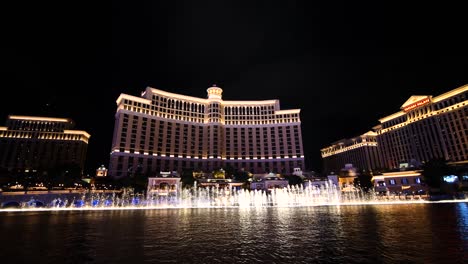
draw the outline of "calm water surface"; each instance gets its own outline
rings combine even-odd
[[[468,263],[468,203],[437,203],[430,204],[339,206],[302,207],[296,208],[206,209],[176,209],[121,211],[19,212],[0,212],[0,263],[151,263]]]

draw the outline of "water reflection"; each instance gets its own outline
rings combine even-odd
[[[468,203],[459,203],[458,205],[457,203],[457,208],[456,213],[457,211],[456,219],[457,217],[457,222],[459,229],[461,235],[462,233],[462,239],[464,240],[468,240]]]
[[[230,208],[141,210],[129,211],[85,211],[6,213],[0,214],[0,243],[3,256],[16,256],[15,261],[8,263],[24,263],[43,259],[50,263],[139,263],[143,262],[162,263],[250,263],[254,262],[269,263],[420,263],[461,262],[464,258],[464,252],[468,252],[468,207],[466,203],[439,204],[370,205],[281,208]]]

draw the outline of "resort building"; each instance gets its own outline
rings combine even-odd
[[[425,193],[428,189],[427,185],[422,184],[423,178],[420,171],[400,171],[398,172],[392,172],[384,173],[381,175],[375,175],[372,179],[374,183],[374,187],[376,192],[383,193],[391,192],[392,193],[398,193],[402,192],[409,193]]]
[[[236,188],[240,188],[243,184],[243,182],[236,182],[229,178],[226,178],[226,173],[222,168],[218,170],[217,170],[212,173],[194,172],[193,173],[194,178],[197,186],[208,188],[222,188],[220,189],[226,188],[230,189],[234,187]]]
[[[332,172],[337,173],[347,164],[354,164],[357,168],[371,171],[382,167],[382,164],[377,145],[377,133],[370,131],[362,135],[349,139],[344,139],[336,142],[325,148],[321,149],[321,153],[323,160],[324,170],[327,174]]]
[[[268,175],[259,179],[252,181],[250,185],[250,189],[253,190],[259,190],[270,191],[273,189],[280,189],[288,187],[289,183],[287,179],[281,178],[278,173],[278,176],[273,173],[269,173]]]
[[[401,107],[399,112],[393,114],[380,119],[380,125],[376,127],[377,140],[384,165],[387,168],[397,168],[406,163],[410,167],[415,167],[434,158],[443,158],[448,161],[459,162],[468,160],[468,84],[438,96],[422,95],[411,96]]]
[[[148,180],[147,195],[147,199],[153,199],[157,198],[170,196],[174,196],[178,195],[181,188],[181,178],[176,174],[169,172],[161,172],[155,177],[149,177]]]
[[[380,124],[374,127],[372,131],[353,139],[339,141],[326,148],[321,149],[325,172],[335,171],[345,163],[352,163],[359,169],[373,170],[377,168],[388,169],[396,169],[417,168],[426,162],[434,158],[443,158],[447,161],[466,164],[468,160],[468,84],[438,96],[424,95],[413,95],[400,107],[400,111],[380,119]]]
[[[206,99],[172,93],[148,87],[139,97],[125,94],[121,94],[117,100],[117,107],[109,170],[109,176],[120,178],[136,173],[143,173],[150,176],[160,171],[169,171],[187,169],[211,171],[227,166],[255,173],[269,171],[281,173],[292,173],[294,167],[304,168],[304,156],[301,130],[300,109],[280,110],[279,100],[243,101],[226,101],[222,99],[222,89],[214,86],[207,89],[208,95]]]
[[[50,175],[52,171],[57,172],[57,169],[78,171],[80,177],[83,170],[85,161],[88,143],[90,136],[87,132],[79,130],[73,130],[74,123],[71,119],[61,118],[10,115],[7,119],[5,127],[0,127],[0,168],[6,170],[15,175],[43,176]]]

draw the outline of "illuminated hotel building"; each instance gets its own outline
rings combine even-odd
[[[443,158],[448,161],[455,162],[468,161],[468,85],[466,85],[435,97],[425,95],[411,96],[401,107],[401,111],[380,119],[380,125],[376,127],[379,149],[382,155],[385,168],[398,168],[401,163],[407,163],[416,162],[416,164],[426,162],[434,158]]]
[[[150,176],[162,171],[179,171],[184,168],[209,171],[230,165],[235,168],[258,173],[268,171],[292,173],[294,167],[304,168],[304,157],[301,132],[300,109],[280,110],[279,100],[247,101],[226,101],[222,99],[222,89],[214,86],[207,89],[208,97],[204,99],[167,92],[148,87],[140,97],[123,94],[118,97],[109,173],[112,177],[122,177],[134,173],[143,173]]]
[[[420,95],[411,96],[401,107],[401,111],[380,119],[380,124],[374,127],[376,138],[373,143],[378,150],[381,161],[382,168],[391,169],[400,168],[401,166],[418,167],[422,164],[434,158],[443,158],[448,161],[458,163],[466,163],[468,159],[468,84],[438,96]],[[352,142],[352,144],[335,144],[321,150],[325,169],[334,168],[334,161],[338,160],[342,162],[355,164],[356,156],[352,154],[359,148],[363,148],[362,144]],[[368,168],[356,162],[356,167],[363,169]],[[365,160],[370,158],[361,154],[358,159]],[[370,159],[367,163],[373,163]]]
[[[340,140],[325,148],[321,149],[321,153],[324,163],[324,171],[328,173],[332,172],[337,173],[344,168],[346,164],[351,164],[355,167],[369,171],[382,167],[382,164],[377,145],[377,133],[370,131],[362,135],[349,139]]]
[[[72,130],[74,124],[73,120],[62,118],[39,117],[31,116],[21,116],[9,115],[6,122],[6,127],[0,127],[0,167],[16,173],[28,173],[32,175],[44,175],[50,170],[58,167],[65,168],[69,166],[75,168],[79,167],[81,172],[83,170],[85,161],[88,143],[90,136],[87,132],[78,130]]]

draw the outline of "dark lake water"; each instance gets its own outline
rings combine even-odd
[[[290,208],[210,209],[172,209],[120,211],[4,212],[0,212],[0,263],[221,263],[468,263],[468,203],[434,203],[430,204],[327,206]]]

